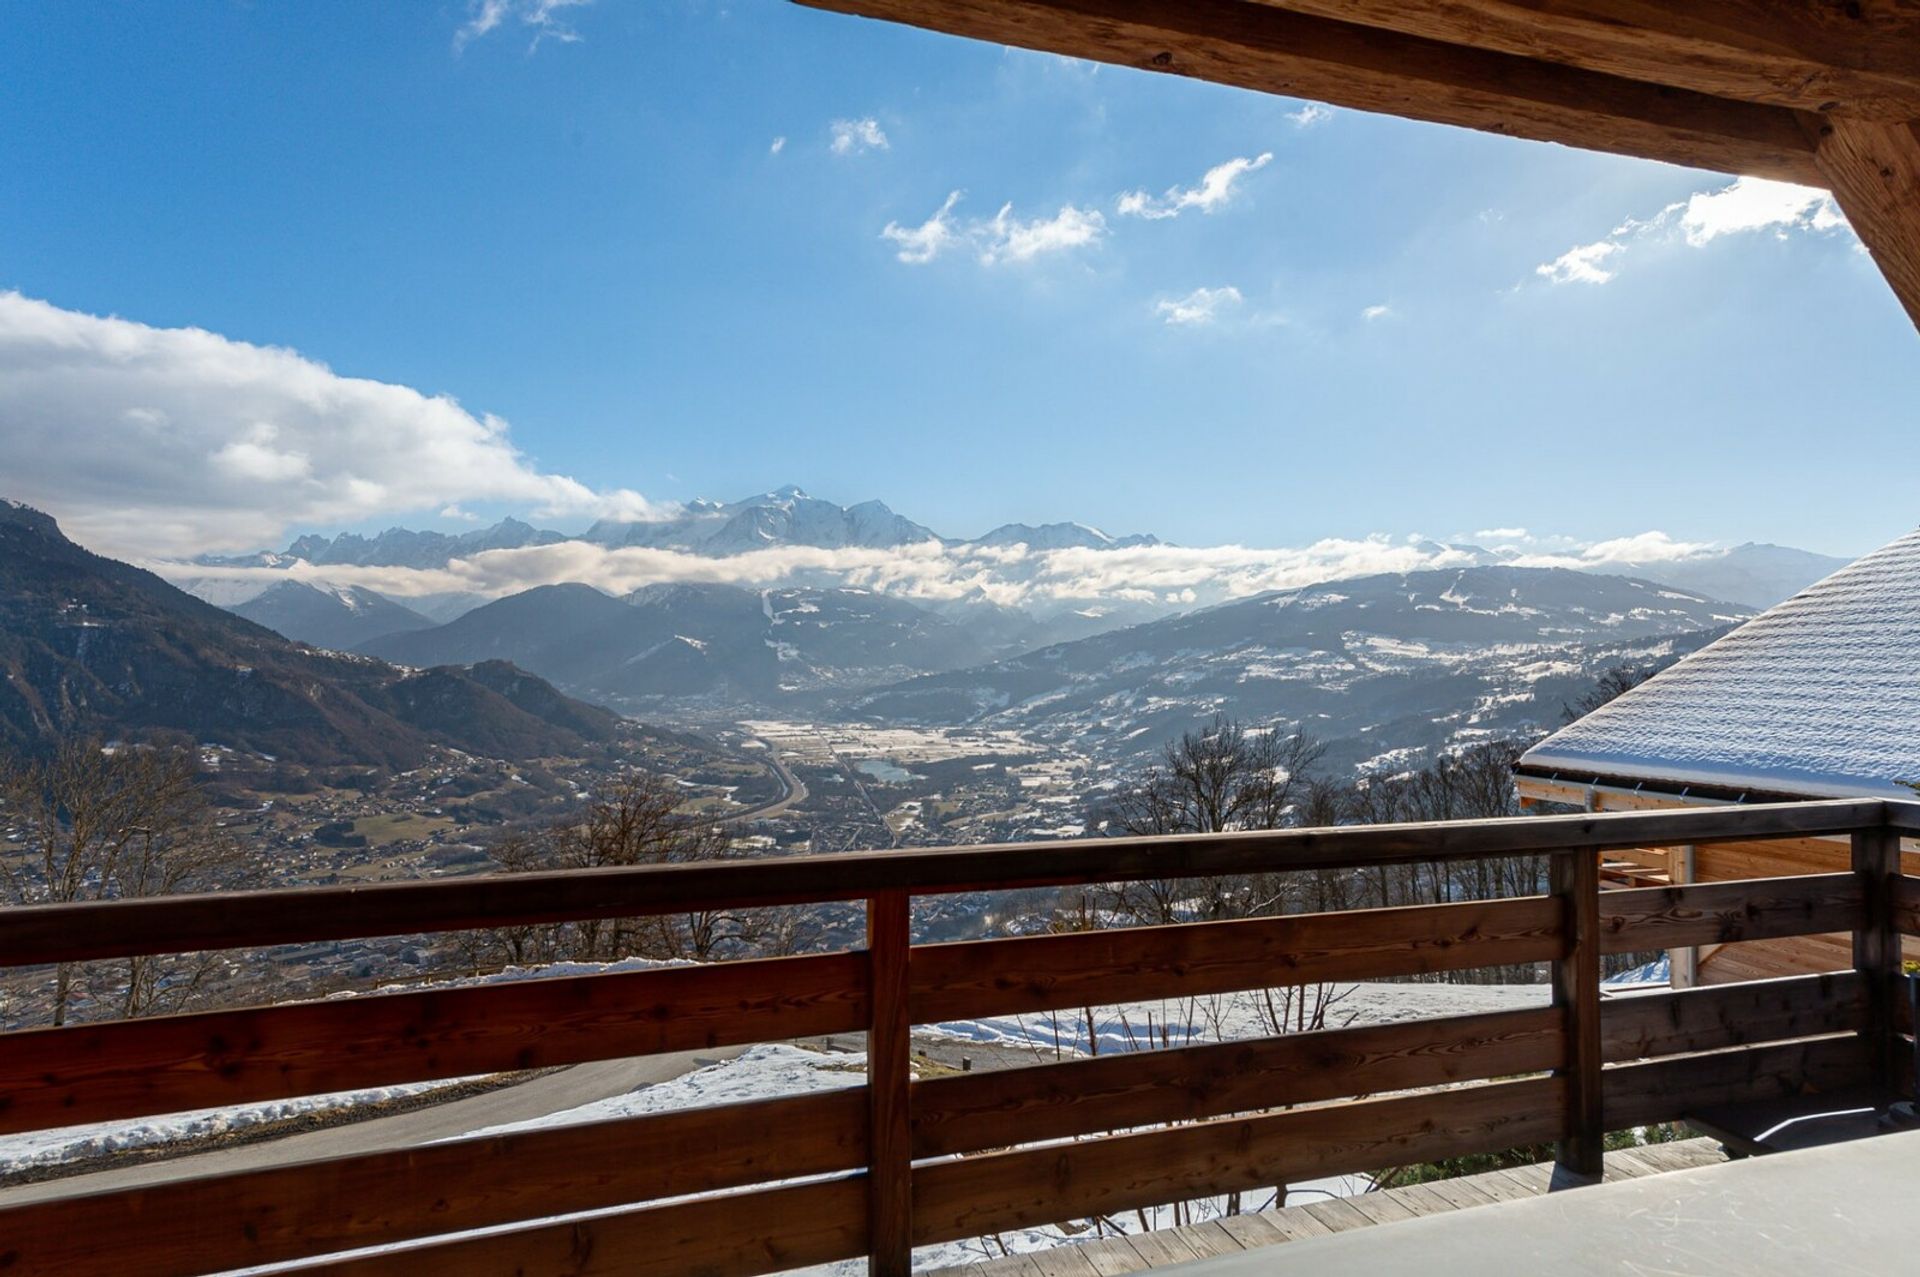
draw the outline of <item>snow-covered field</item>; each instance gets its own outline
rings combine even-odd
[[[472,1079],[447,1080],[382,1087],[135,1119],[37,1131],[0,1137],[0,1176],[37,1168],[237,1133],[309,1114],[340,1111],[409,1098]]]

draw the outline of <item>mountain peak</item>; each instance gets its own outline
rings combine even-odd
[[[0,524],[4,524],[21,527],[38,535],[60,541],[67,540],[52,516],[23,503],[0,497]]]

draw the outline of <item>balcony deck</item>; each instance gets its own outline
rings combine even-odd
[[[1904,1086],[1913,1022],[1897,991],[1900,936],[1920,934],[1920,879],[1902,875],[1901,839],[1920,832],[1920,804],[1848,801],[976,847],[495,876],[364,887],[185,896],[0,910],[0,964],[26,966],[285,943],[836,901],[864,903],[867,944],[844,951],[413,990],[0,1034],[0,1133],[20,1132],[388,1085],[864,1032],[866,1085],[273,1165],[0,1206],[0,1266],[13,1274],[193,1275],[273,1264],[359,1277],[540,1273],[744,1277],[865,1256],[875,1277],[904,1277],[914,1249],[1335,1176],[1551,1143],[1564,1176],[1598,1176],[1605,1134],[1754,1105]],[[1548,972],[1550,1005],[1257,1036],[915,1079],[911,1027],[1138,1002],[1520,966]],[[912,942],[912,898],[1121,882],[1329,873],[1361,880],[1384,867],[1538,857],[1510,896],[1435,891],[1435,902],[941,943]],[[1603,955],[1851,932],[1852,970],[1602,999]],[[1628,847],[1805,839],[1848,838],[1850,871],[1599,891],[1601,854]],[[1390,1209],[1384,1197],[1318,1212],[1345,1218]],[[1443,1201],[1478,1191],[1444,1183],[1428,1190]]]
[[[1276,1209],[1225,1217],[1187,1226],[1103,1239],[934,1271],[927,1277],[1115,1277],[1195,1260],[1259,1251],[1263,1262],[1289,1257],[1264,1254],[1275,1245],[1540,1196],[1548,1192],[1555,1176],[1549,1163],[1526,1166],[1340,1198],[1308,1201]],[[1611,1183],[1723,1163],[1728,1159],[1718,1140],[1695,1138],[1607,1153],[1604,1180]]]

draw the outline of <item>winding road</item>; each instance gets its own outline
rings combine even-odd
[[[580,1064],[486,1093],[385,1117],[353,1122],[305,1133],[0,1189],[0,1207],[107,1190],[162,1183],[202,1175],[257,1169],[308,1160],[342,1157],[417,1146],[500,1125],[543,1117],[662,1082],[739,1054],[741,1047]]]

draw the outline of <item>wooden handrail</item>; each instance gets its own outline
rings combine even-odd
[[[0,1257],[13,1273],[137,1270],[172,1275],[292,1260],[300,1271],[430,1277],[498,1268],[746,1274],[867,1254],[875,1274],[904,1274],[914,1244],[1336,1173],[1555,1140],[1567,1164],[1591,1173],[1604,1131],[1678,1118],[1696,1107],[1866,1080],[1903,1022],[1882,1009],[1895,932],[1920,927],[1920,885],[1902,876],[1886,803],[1849,801],[1489,822],[904,852],[0,911],[0,951],[16,962],[256,943],[276,917],[292,921],[270,939],[348,935],[544,919],[821,899],[866,899],[869,943],[855,952],[412,990],[347,999],[0,1034],[0,1131],[579,1061],[859,1031],[870,1035],[866,1087],[158,1184],[0,1210]],[[913,1082],[911,1024],[1530,962],[1554,965],[1555,1006],[1240,1040]],[[1552,895],[952,943],[910,944],[908,898],[918,892],[1551,854]],[[1621,998],[1598,997],[1599,954],[1835,932],[1854,931],[1860,971]],[[1596,849],[1682,838],[1693,843],[1851,833],[1857,872],[1596,892]],[[412,1239],[404,1252],[304,1260],[357,1246]]]
[[[600,918],[864,899],[890,891],[924,895],[1127,881],[1558,854],[1666,843],[1702,844],[1786,836],[1837,835],[1884,824],[1882,800],[1827,801],[1355,827],[1085,840],[518,874],[378,885],[222,893],[0,909],[0,967]]]

